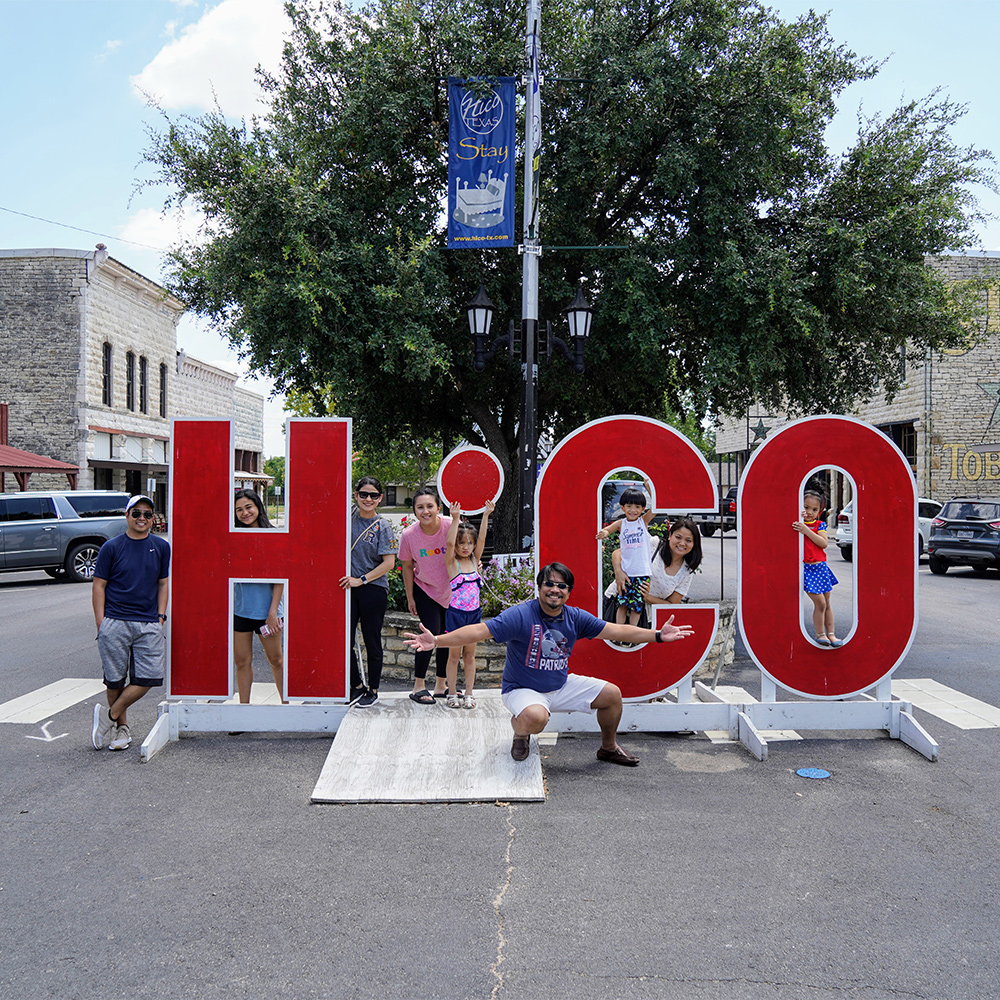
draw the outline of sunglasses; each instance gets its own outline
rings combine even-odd
[[[547,579],[543,582],[545,587],[554,587],[560,590],[568,590],[569,588],[568,584]]]
[[[142,510],[133,510],[128,513],[135,519],[152,519],[154,516],[153,512]]]
[[[357,496],[364,499],[377,499],[382,495],[378,492],[362,491],[357,491]]]

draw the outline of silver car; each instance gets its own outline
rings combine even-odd
[[[930,498],[918,498],[918,556],[923,556],[929,542],[932,520],[942,508],[942,504]],[[842,510],[838,516],[836,527],[836,542],[845,561],[853,561],[853,507],[854,503],[853,498]]]

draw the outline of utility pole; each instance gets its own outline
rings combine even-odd
[[[541,130],[540,73],[539,69],[541,0],[528,0],[525,44],[528,68],[525,96],[523,244],[520,248],[523,258],[522,313],[523,374],[519,468],[519,527],[522,551],[531,551],[534,541],[534,500],[537,475],[537,386],[538,368],[536,355],[539,309],[539,260],[542,250],[539,233],[539,185]]]

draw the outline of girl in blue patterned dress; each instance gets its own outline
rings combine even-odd
[[[843,642],[835,636],[834,617],[830,598],[832,589],[838,582],[826,562],[826,549],[829,544],[824,516],[825,499],[818,491],[808,490],[803,493],[803,509],[800,521],[793,522],[792,527],[803,535],[803,588],[813,602],[813,618],[817,644],[828,647],[839,647]]]

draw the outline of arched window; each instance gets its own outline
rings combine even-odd
[[[148,362],[146,356],[140,356],[139,361],[139,409],[141,413],[148,413]]]
[[[160,371],[159,394],[159,416],[163,418],[167,417],[167,364],[160,364]]]
[[[113,372],[112,367],[112,348],[110,343],[106,342],[103,344],[102,365],[102,403],[107,406],[111,407],[112,403]]]
[[[134,411],[136,402],[135,397],[135,389],[136,373],[135,356],[133,352],[129,351],[126,355],[126,405],[127,409]]]

